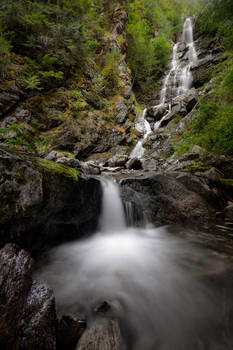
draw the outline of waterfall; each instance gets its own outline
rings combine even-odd
[[[53,249],[49,257],[48,265],[40,271],[39,278],[45,280],[53,288],[56,298],[56,304],[59,311],[64,314],[82,314],[87,315],[89,328],[107,317],[119,319],[127,343],[126,349],[143,350],[157,349],[161,350],[174,349],[188,350],[205,349],[199,346],[199,340],[205,340],[211,329],[215,330],[218,325],[215,315],[219,314],[217,306],[220,299],[210,292],[201,279],[196,278],[200,275],[200,266],[205,268],[206,273],[213,268],[213,262],[206,253],[173,235],[169,231],[169,227],[147,228],[126,227],[124,217],[123,208],[117,184],[108,179],[102,179],[103,197],[102,213],[100,219],[100,232],[84,239],[62,245]],[[105,301],[110,307],[110,313],[98,315],[93,311]],[[129,220],[133,226],[135,216],[131,204],[127,203]],[[208,349],[213,349],[212,337],[208,337],[209,344]]]
[[[149,123],[146,119],[145,116],[146,118],[147,109],[144,109],[143,113],[136,125],[136,129],[143,134],[143,139],[146,139],[148,136],[152,131]],[[130,158],[142,158],[142,157],[144,154],[145,150],[143,146],[143,140],[139,140],[136,145],[132,151],[130,155]]]
[[[170,69],[164,79],[163,86],[160,95],[160,104],[165,104],[165,102],[170,100],[186,92],[190,88],[192,84],[192,80],[191,67],[197,65],[197,56],[193,39],[193,29],[191,19],[187,18],[184,23],[183,27],[183,31],[181,40],[176,43],[173,48],[172,60],[170,65]],[[183,54],[186,48],[187,52],[184,56]]]
[[[122,203],[120,196],[119,188],[116,182],[109,179],[103,179],[101,182],[103,194],[102,203],[102,209],[99,224],[101,232],[105,232],[120,231],[126,227],[123,204]]]
[[[162,122],[168,117],[171,112],[171,100],[176,97],[181,95],[191,88],[192,80],[191,68],[197,64],[197,56],[193,39],[193,30],[191,18],[186,18],[183,27],[182,39],[173,46],[172,58],[169,70],[164,79],[162,88],[160,94],[160,103],[157,107],[161,106],[168,102],[168,108],[163,118],[154,124],[154,130],[160,128]],[[143,146],[143,142],[148,136],[152,130],[146,118],[147,109],[145,109],[140,119],[135,126],[138,131],[143,133],[143,138],[139,140],[130,155],[130,158],[142,158],[144,154],[145,150]]]

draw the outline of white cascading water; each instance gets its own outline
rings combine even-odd
[[[170,69],[164,80],[164,81],[160,96],[160,105],[164,104],[174,98],[186,92],[191,87],[192,81],[191,67],[197,65],[197,56],[193,39],[193,30],[191,18],[187,18],[184,23],[183,30],[182,38],[179,42],[174,45],[172,59]],[[182,54],[184,50],[184,44],[187,50],[187,56],[185,60]]]
[[[217,349],[215,342],[208,334],[215,331],[216,317],[219,313],[218,306],[218,296],[211,292],[199,276],[204,267],[206,272],[216,268],[216,263],[204,252],[174,235],[169,232],[169,227],[142,229],[125,226],[119,189],[117,183],[104,179],[102,183],[103,195],[102,213],[100,219],[100,231],[91,237],[62,245],[52,250],[49,259],[49,263],[39,272],[39,277],[45,281],[54,289],[58,310],[64,313],[83,313],[88,316],[88,326],[97,321],[92,310],[106,300],[112,305],[111,316],[117,318],[126,341],[128,350],[149,350],[153,349],[162,350],[178,350]]]
[[[143,113],[135,127],[136,127],[137,130],[143,134],[143,139],[145,140],[152,131],[149,123],[146,119],[145,117],[147,112],[147,109],[144,109]],[[142,158],[144,154],[145,150],[143,146],[143,140],[139,140],[136,145],[132,151],[130,155],[130,158]]]
[[[103,179],[102,182],[103,197],[102,206],[102,211],[99,224],[101,232],[118,231],[125,229],[126,227],[123,204],[122,203],[119,192],[119,188],[116,183],[108,179]]]
[[[171,112],[171,100],[176,97],[181,95],[191,88],[192,80],[191,67],[197,65],[197,56],[193,39],[193,31],[191,19],[187,18],[184,23],[183,29],[182,40],[178,42],[173,46],[173,50],[172,59],[169,71],[165,77],[161,91],[160,96],[160,103],[158,107],[163,105],[168,101],[168,106],[167,113],[163,117],[163,118],[154,124],[154,130],[160,128],[161,124],[167,117]],[[148,136],[152,131],[150,125],[145,117],[146,115],[147,109],[145,109],[139,121],[135,126],[137,130],[143,133],[143,139],[139,140],[130,155],[130,158],[142,158],[144,154],[145,150],[143,146],[143,142]],[[185,60],[181,56],[184,49],[184,44],[187,49],[187,59]]]

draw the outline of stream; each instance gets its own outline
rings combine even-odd
[[[222,347],[227,337],[227,345],[229,341],[227,334],[229,325],[230,309],[224,304],[227,300],[226,293],[226,287],[219,282],[217,276],[224,273],[226,267],[224,261],[218,258],[208,250],[190,242],[179,236],[179,231],[170,226],[153,227],[147,223],[143,227],[127,226],[123,204],[121,200],[118,184],[111,179],[101,178],[103,196],[102,201],[102,212],[100,216],[98,232],[87,238],[62,245],[49,252],[47,262],[37,273],[37,277],[46,281],[54,289],[58,312],[86,315],[90,326],[103,317],[112,317],[118,319],[120,327],[127,349],[142,350],[157,349],[161,350],[228,349],[228,347]],[[110,312],[102,316],[96,314],[94,310],[105,301],[110,305]]]

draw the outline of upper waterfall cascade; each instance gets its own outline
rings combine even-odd
[[[192,84],[192,80],[191,67],[197,65],[197,55],[193,39],[193,28],[191,19],[187,18],[184,23],[182,36],[180,41],[175,44],[173,48],[172,60],[171,62],[170,69],[165,78],[164,81],[160,96],[160,105],[170,101],[174,98],[186,92],[190,88]],[[185,56],[183,53],[185,48]]]
[[[161,125],[162,121],[171,113],[171,100],[176,97],[181,95],[191,88],[192,84],[192,79],[191,68],[196,65],[198,60],[193,39],[193,28],[191,19],[187,18],[184,23],[183,28],[183,32],[181,38],[173,47],[173,53],[170,68],[164,79],[163,86],[160,95],[160,103],[157,107],[161,106],[168,102],[168,108],[163,118],[154,124],[154,129],[158,129]],[[152,131],[150,125],[146,119],[147,108],[145,110],[135,126],[137,130],[143,134],[143,138],[139,140],[130,155],[130,158],[142,158],[145,151],[143,144],[145,140]]]

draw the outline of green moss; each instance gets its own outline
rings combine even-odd
[[[75,169],[68,166],[51,161],[50,161],[46,159],[40,158],[38,162],[40,162],[38,163],[54,173],[60,174],[68,178],[72,178],[74,181],[78,181],[79,175],[79,171]]]
[[[211,167],[212,166],[207,166],[200,164],[191,164],[193,165],[189,165],[187,168],[187,170],[192,171],[205,171],[210,169]]]
[[[15,179],[19,182],[23,182],[24,178],[24,176],[23,172],[16,172],[14,175]]]
[[[226,187],[231,189],[232,191],[233,189],[233,179],[230,179],[220,178],[220,182]]]

